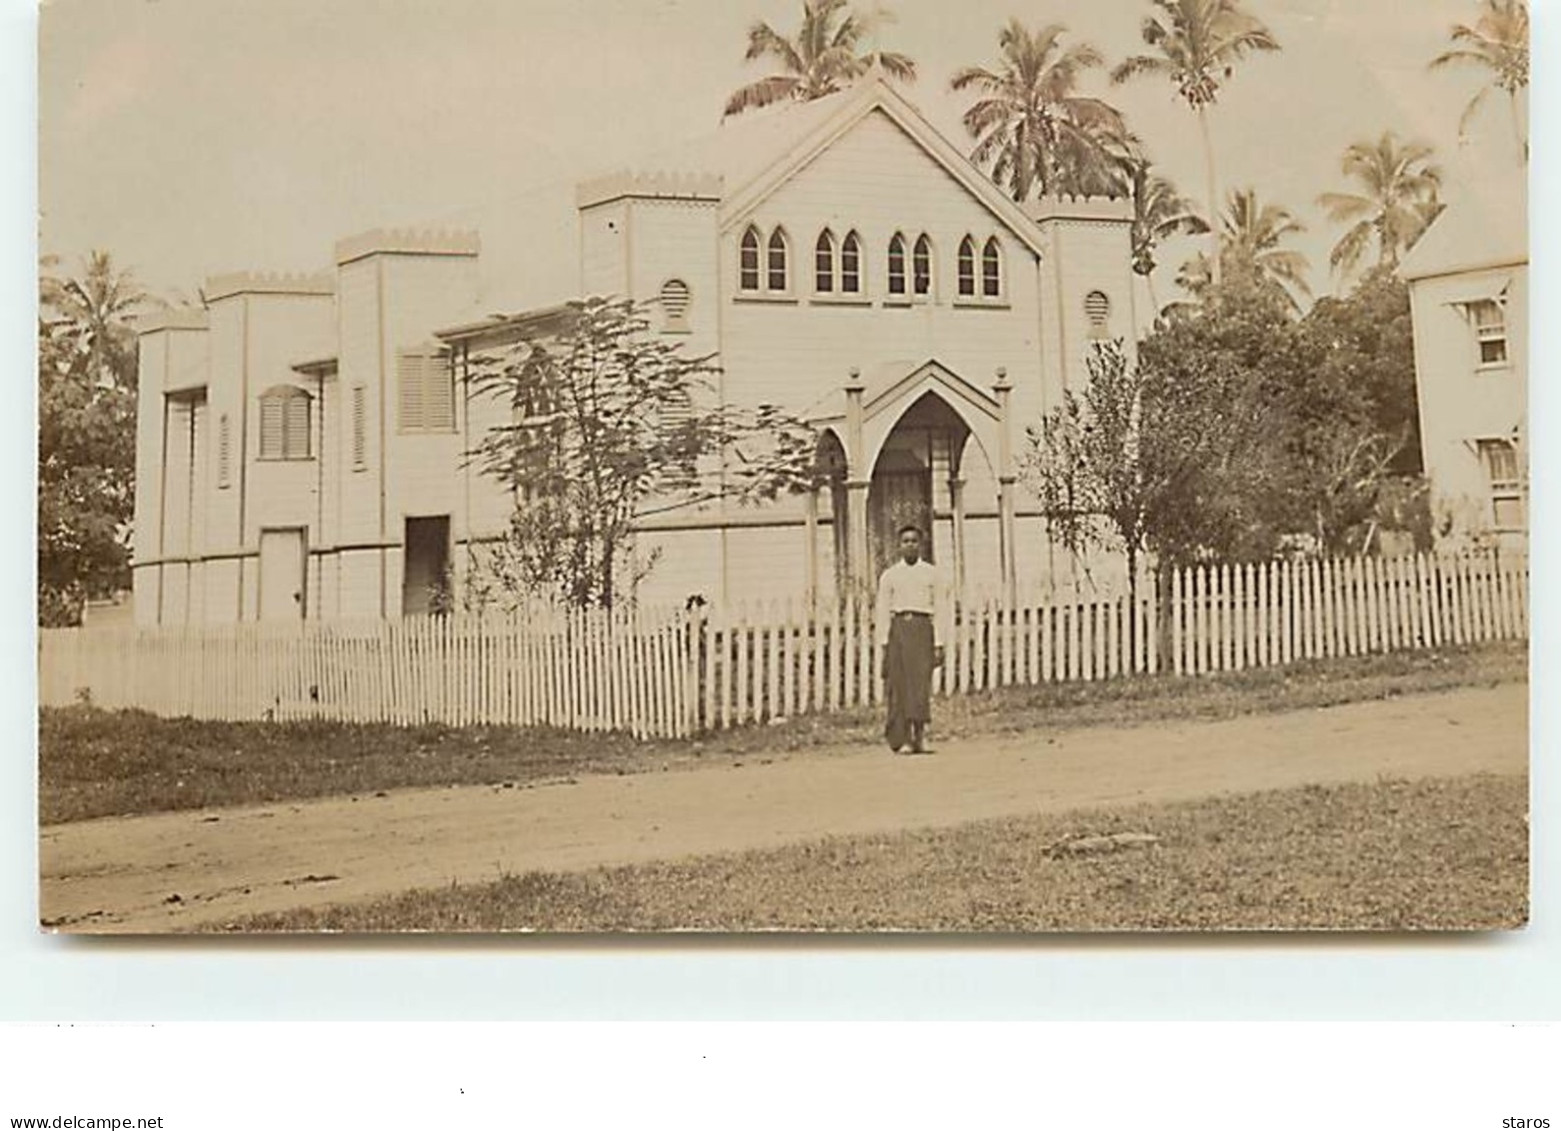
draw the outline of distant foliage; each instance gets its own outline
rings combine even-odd
[[[1414,342],[1408,286],[1389,269],[1381,268],[1368,272],[1346,298],[1320,298],[1303,323],[1321,358],[1317,379],[1358,394],[1365,418],[1398,449],[1390,465],[1394,475],[1417,476],[1423,472],[1414,362]]]
[[[1207,472],[1195,472],[1197,507],[1182,536],[1164,540],[1180,558],[1196,550],[1230,558],[1268,557],[1301,536],[1328,554],[1366,550],[1382,529],[1422,528],[1424,519],[1411,507],[1420,466],[1412,341],[1406,288],[1386,270],[1371,273],[1347,299],[1322,299],[1305,318],[1297,320],[1273,290],[1236,276],[1208,293],[1204,307],[1165,322],[1141,347],[1148,404],[1161,381],[1167,399],[1185,390],[1187,404],[1172,408],[1171,423],[1204,420],[1227,434],[1215,440],[1187,434],[1186,443],[1204,445],[1202,458],[1215,461]]]
[[[1530,26],[1529,9],[1525,0],[1479,0],[1477,17],[1473,24],[1456,24],[1449,32],[1451,47],[1431,61],[1431,69],[1439,69],[1455,65],[1472,66],[1487,73],[1487,80],[1470,100],[1459,121],[1459,136],[1466,136],[1469,125],[1492,90],[1506,93],[1514,138],[1526,163],[1529,151],[1525,122],[1525,108],[1520,101],[1526,94],[1529,83]]]
[[[1032,31],[1015,17],[998,34],[1000,61],[996,67],[976,66],[962,68],[950,81],[953,91],[975,90],[979,96],[962,118],[976,144],[970,159],[990,171],[991,178],[1020,203],[1036,195],[1118,195],[1127,189],[1123,163],[1133,147],[1122,113],[1105,101],[1078,93],[1085,72],[1104,67],[1104,55],[1090,43],[1065,44],[1066,27],[1053,23]]]
[[[129,584],[129,528],[134,502],[137,360],[133,317],[148,301],[130,273],[117,268],[108,252],[93,252],[78,275],[61,277],[53,273],[56,261],[47,258],[42,265],[38,333],[38,624],[45,626],[79,625],[86,599],[109,596]]]
[[[1354,271],[1370,245],[1377,244],[1377,266],[1395,268],[1401,255],[1412,247],[1440,211],[1441,169],[1432,162],[1433,148],[1416,142],[1401,144],[1392,131],[1385,131],[1377,140],[1358,142],[1345,148],[1340,170],[1358,186],[1359,192],[1328,192],[1317,199],[1332,222],[1350,225],[1330,252],[1331,267],[1342,272]]]
[[[724,118],[785,101],[809,101],[840,92],[877,68],[895,80],[910,82],[916,78],[916,64],[906,55],[895,52],[863,49],[877,27],[890,19],[882,10],[867,14],[854,11],[846,0],[804,0],[802,21],[795,36],[787,37],[763,20],[751,24],[745,60],[773,59],[783,69],[733,92],[724,109]]]
[[[1205,163],[1205,215],[1211,223],[1218,210],[1216,161],[1208,117],[1240,62],[1253,53],[1279,51],[1281,45],[1264,23],[1249,14],[1238,0],[1151,0],[1151,14],[1144,19],[1139,32],[1148,51],[1124,59],[1112,72],[1112,82],[1122,83],[1136,76],[1153,76],[1170,82],[1182,100],[1198,117]],[[1224,266],[1218,257],[1218,239],[1212,237],[1208,267],[1216,284]]]
[[[1325,299],[1299,321],[1275,289],[1237,275],[1208,290],[1203,305],[1164,319],[1140,345],[1136,367],[1119,344],[1097,347],[1089,365],[1090,382],[1082,391],[1065,390],[1063,402],[1029,430],[1024,463],[1059,543],[1074,553],[1096,548],[1123,552],[1131,568],[1146,554],[1162,565],[1181,566],[1204,560],[1266,560],[1305,545],[1325,554],[1360,553],[1385,529],[1407,532],[1423,545],[1430,530],[1421,480],[1408,290],[1389,271],[1370,273],[1347,299]]]
[[[1199,302],[1206,303],[1222,281],[1235,293],[1247,291],[1259,293],[1266,304],[1278,304],[1293,314],[1301,313],[1301,299],[1311,297],[1307,276],[1310,264],[1305,254],[1285,245],[1290,239],[1304,233],[1305,227],[1287,207],[1260,201],[1254,188],[1233,189],[1219,218],[1220,271],[1214,271],[1207,255],[1201,253],[1182,267],[1177,282]]]
[[[511,409],[511,422],[489,430],[469,457],[479,469],[505,486],[517,502],[505,538],[473,559],[466,595],[467,604],[514,608],[532,598],[558,599],[575,608],[610,607],[628,598],[657,562],[638,548],[634,530],[642,519],[677,509],[724,503],[749,504],[773,499],[812,484],[814,439],[810,429],[772,404],[743,408],[720,403],[711,382],[720,371],[714,355],[687,357],[679,345],[653,332],[648,317],[628,300],[595,297],[572,303],[570,328],[547,340],[525,341],[472,358],[474,393],[498,398]]]

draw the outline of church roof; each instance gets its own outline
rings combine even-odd
[[[635,183],[640,195],[664,195],[679,191],[721,199],[723,224],[737,223],[778,188],[803,169],[857,123],[873,112],[882,112],[1038,255],[1045,249],[1037,224],[938,130],[883,75],[876,75],[845,91],[804,103],[788,102],[725,122],[715,131],[687,143],[646,156],[603,177],[584,182],[578,200],[582,205],[624,194]],[[657,191],[658,184],[669,186],[666,194]],[[719,178],[718,184],[700,178]]]
[[[1478,187],[1468,187],[1441,213],[1402,261],[1399,273],[1408,280],[1523,264],[1528,261],[1527,208],[1526,187],[1519,177],[1504,181],[1492,180]]]

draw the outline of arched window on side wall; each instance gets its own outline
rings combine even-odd
[[[830,293],[834,291],[835,273],[835,246],[833,234],[826,228],[817,238],[815,250],[815,290],[820,293]]]
[[[913,249],[913,293],[918,296],[927,296],[931,294],[932,268],[932,251],[929,237],[924,233],[918,237]]]
[[[760,283],[760,239],[758,231],[755,227],[749,227],[743,234],[740,244],[740,271],[739,286],[742,291],[758,291]]]
[[[767,289],[773,292],[785,292],[788,288],[788,251],[786,238],[781,228],[776,228],[768,240]]]
[[[982,254],[982,297],[995,298],[1001,296],[1001,254],[998,242],[995,236],[989,238],[985,243]]]
[[[861,256],[860,237],[853,231],[846,236],[841,249],[841,292],[848,294],[861,294],[861,275],[860,270]]]
[[[962,297],[974,297],[976,293],[975,274],[975,245],[973,239],[967,235],[960,243],[957,257],[958,295]]]
[[[311,458],[310,428],[312,399],[308,393],[296,386],[282,385],[267,390],[260,396],[260,431],[259,458],[265,460],[303,460]]]
[[[906,261],[905,238],[897,232],[891,239],[888,248],[888,290],[891,295],[902,296],[906,294]]]

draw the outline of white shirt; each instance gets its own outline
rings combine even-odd
[[[935,646],[941,644],[943,613],[943,587],[937,569],[924,559],[909,565],[901,558],[885,569],[879,580],[875,614],[875,635],[880,646],[887,643],[890,619],[895,612],[918,612],[932,616]]]

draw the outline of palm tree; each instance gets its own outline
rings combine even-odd
[[[1242,9],[1238,0],[1151,0],[1160,15],[1145,17],[1140,34],[1153,53],[1129,57],[1113,70],[1111,79],[1119,84],[1136,75],[1147,74],[1169,78],[1180,95],[1198,116],[1205,159],[1207,215],[1214,216],[1219,208],[1213,144],[1208,121],[1208,109],[1218,101],[1222,83],[1233,75],[1234,66],[1250,52],[1279,50],[1279,44],[1267,27]],[[1214,281],[1218,282],[1220,267],[1218,256],[1214,260]]]
[[[1360,141],[1345,149],[1341,166],[1343,173],[1363,186],[1360,193],[1325,192],[1317,198],[1331,222],[1352,224],[1331,250],[1330,263],[1335,270],[1347,272],[1355,269],[1371,240],[1376,239],[1379,265],[1395,268],[1402,252],[1409,250],[1441,208],[1438,196],[1442,171],[1430,162],[1432,147],[1417,142],[1400,145],[1393,131],[1385,131],[1376,142]]]
[[[136,344],[132,320],[150,301],[129,270],[116,267],[109,252],[94,250],[87,257],[83,274],[61,279],[47,272],[57,264],[57,257],[46,256],[41,264],[45,272],[40,279],[40,306],[52,315],[48,320],[53,333],[93,382],[102,386],[129,384],[134,381]]]
[[[1223,280],[1216,275],[1207,253],[1200,253],[1182,267],[1177,282],[1201,301],[1223,286],[1245,286],[1280,302],[1296,314],[1301,306],[1295,294],[1310,297],[1311,291],[1305,277],[1310,265],[1305,254],[1282,245],[1291,237],[1305,232],[1305,228],[1287,208],[1260,202],[1251,187],[1231,191],[1225,211],[1220,215],[1220,256]]]
[[[1190,202],[1181,196],[1170,181],[1154,173],[1147,159],[1139,158],[1127,163],[1133,209],[1131,236],[1133,270],[1146,279],[1156,314],[1161,310],[1154,286],[1153,273],[1158,265],[1153,254],[1161,242],[1178,234],[1198,235],[1210,231],[1207,222],[1193,211]]]
[[[1309,297],[1311,292],[1305,278],[1310,265],[1304,253],[1280,246],[1291,236],[1303,234],[1305,229],[1289,210],[1279,205],[1260,203],[1252,187],[1231,191],[1221,222],[1222,255],[1226,272],[1247,278],[1261,289],[1283,295],[1292,309],[1300,310],[1294,293]]]
[[[1493,88],[1507,93],[1514,135],[1526,163],[1528,156],[1528,143],[1523,130],[1519,102],[1520,93],[1526,92],[1529,79],[1529,13],[1525,0],[1480,0],[1478,17],[1473,26],[1458,24],[1451,29],[1449,39],[1456,46],[1431,60],[1430,67],[1434,69],[1457,63],[1473,64],[1491,72],[1491,80],[1474,95],[1460,119],[1459,137],[1465,136],[1468,124]]]
[[[1065,25],[1049,24],[1032,33],[1017,19],[1011,19],[998,35],[1001,60],[996,70],[974,65],[959,70],[950,83],[955,92],[975,87],[982,95],[965,113],[962,121],[976,142],[971,161],[990,168],[991,179],[1005,186],[1017,202],[1029,199],[1032,193],[1080,195],[1111,194],[1123,188],[1119,160],[1130,144],[1122,114],[1104,101],[1075,94],[1082,73],[1105,64],[1099,49],[1085,42],[1064,47]]]
[[[861,45],[877,24],[888,20],[882,12],[865,17],[850,10],[847,0],[804,0],[802,22],[794,39],[789,39],[761,20],[750,26],[746,62],[768,57],[778,60],[783,70],[739,89],[727,100],[723,118],[785,100],[808,101],[836,93],[877,67],[894,79],[913,82],[917,74],[914,62],[904,54],[881,51],[860,52]]]

